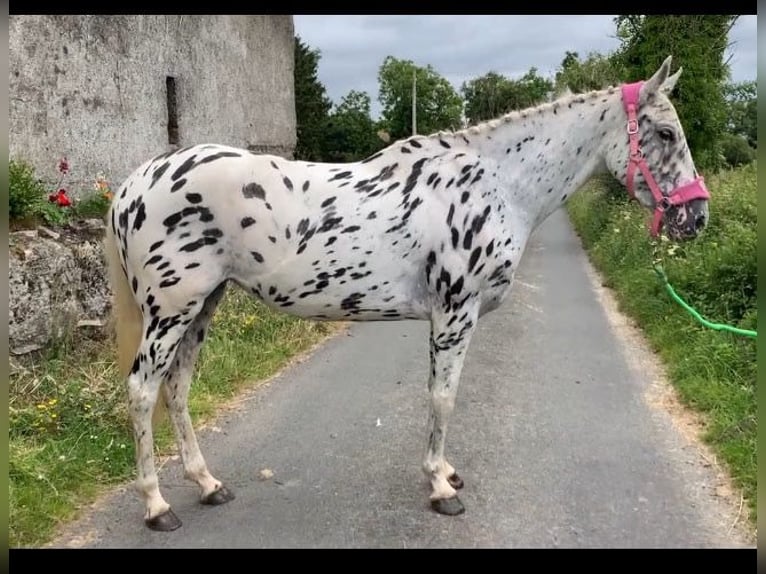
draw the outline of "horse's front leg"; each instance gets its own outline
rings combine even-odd
[[[464,507],[457,495],[456,489],[461,488],[464,484],[444,455],[446,434],[449,419],[454,407],[464,361],[478,318],[478,302],[471,301],[455,311],[440,310],[433,313],[431,320],[431,336],[430,343],[431,369],[428,386],[431,396],[429,419],[429,433],[426,453],[423,464],[423,469],[431,483],[432,491],[430,497],[432,508],[441,514],[456,515],[465,511]]]

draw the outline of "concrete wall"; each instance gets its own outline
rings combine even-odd
[[[44,16],[12,15],[9,19],[9,128],[10,158],[30,160],[41,178],[57,180],[56,162],[64,155],[69,159],[71,192],[77,196],[76,184],[91,186],[97,172],[103,172],[114,187],[145,159],[168,150],[200,142],[224,143],[292,157],[296,136],[293,76],[294,30],[292,16],[80,16],[64,15]],[[169,145],[167,76],[175,77],[177,97],[178,146]]]

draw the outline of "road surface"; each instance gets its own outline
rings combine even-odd
[[[173,533],[155,533],[143,527],[141,502],[130,488],[119,490],[57,540],[55,546],[134,547],[388,547],[755,547],[740,536],[735,508],[716,495],[715,472],[667,413],[647,398],[654,384],[648,371],[633,366],[639,348],[627,348],[602,304],[585,256],[563,210],[556,212],[534,236],[517,274],[514,292],[502,308],[482,318],[468,355],[447,440],[447,456],[466,482],[460,494],[467,513],[456,517],[440,516],[429,509],[428,485],[420,469],[425,446],[427,410],[428,326],[423,322],[359,323],[245,398],[237,408],[200,433],[201,444],[212,471],[236,493],[236,500],[217,508],[198,505],[196,486],[183,479],[178,460],[168,461],[160,475],[162,489],[184,526]],[[274,472],[272,479],[258,478],[264,468]]]

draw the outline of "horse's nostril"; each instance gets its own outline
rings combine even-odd
[[[706,218],[704,214],[698,214],[695,218],[695,229],[699,231],[700,230],[705,226],[706,222]]]

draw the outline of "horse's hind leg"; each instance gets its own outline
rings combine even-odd
[[[226,284],[222,283],[206,298],[202,309],[187,329],[176,350],[175,357],[162,387],[164,398],[166,402],[184,467],[185,477],[197,483],[200,488],[200,499],[203,504],[217,505],[230,501],[235,497],[225,486],[210,473],[198,444],[189,413],[187,402],[194,366],[208,327],[216,308],[226,290]]]
[[[430,430],[425,458],[423,464],[423,470],[431,482],[432,492],[430,496],[432,508],[441,514],[454,515],[464,512],[464,508],[457,495],[456,489],[461,488],[464,484],[453,468],[447,461],[444,454],[448,420],[454,408],[456,396],[464,361],[476,324],[478,306],[470,299],[464,306],[456,311],[447,312],[439,311],[435,312],[431,320],[431,371],[428,385],[431,396],[429,419]]]
[[[136,449],[137,475],[136,486],[144,501],[145,507],[144,519],[147,526],[153,530],[170,531],[180,527],[181,523],[161,494],[154,461],[152,417],[162,381],[174,356],[176,348],[184,335],[186,327],[179,315],[151,319],[144,322],[144,334],[132,368],[127,380],[129,411],[133,426]]]

